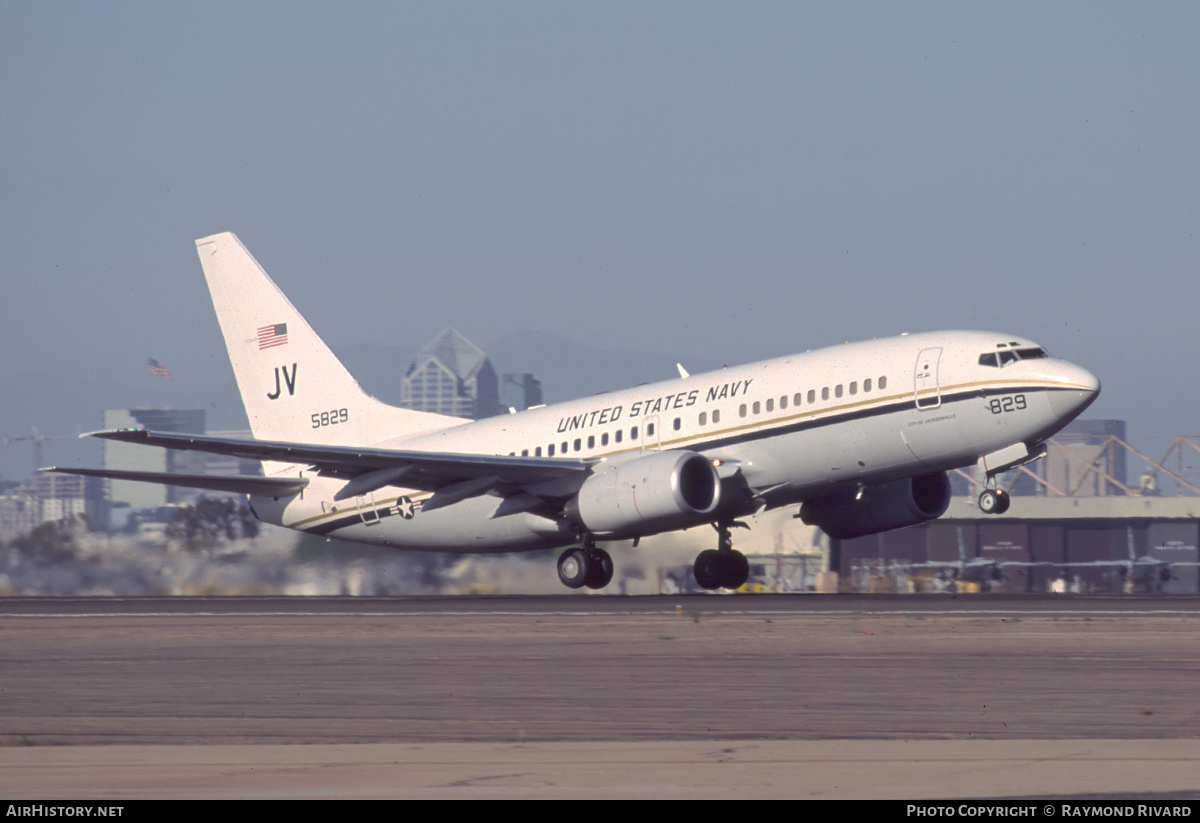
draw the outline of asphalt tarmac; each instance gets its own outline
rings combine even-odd
[[[1055,598],[823,596],[652,597],[632,598],[569,596],[546,598],[329,599],[5,599],[0,606],[0,794],[6,797],[945,797],[1119,796],[1200,797],[1200,705],[1197,701],[1200,598]]]

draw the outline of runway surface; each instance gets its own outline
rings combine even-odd
[[[886,596],[566,597],[551,598],[321,599],[310,598],[0,599],[0,792],[41,796],[865,796],[870,786],[890,788],[881,797],[1001,795],[963,776],[1018,773],[1022,763],[1046,762],[1049,752],[1073,752],[1080,781],[1095,779],[1109,762],[1126,783],[1108,781],[1109,792],[1200,792],[1200,598],[886,597]],[[693,773],[758,758],[759,781],[677,781],[686,762]],[[321,765],[292,789],[264,778],[279,764],[306,752]],[[851,771],[874,782],[847,778],[847,768],[827,770],[840,787],[804,782],[824,772],[832,750],[856,745]],[[379,766],[380,746],[392,747],[396,771],[352,767],[364,753]],[[996,756],[968,757],[945,748],[979,742]],[[1170,763],[1187,770],[1190,783],[1164,787]],[[228,784],[203,763],[221,750]],[[1097,793],[1098,786],[1057,784],[1066,793]],[[147,767],[172,763],[162,780],[147,779]],[[1031,784],[1009,785],[1008,795],[1040,794]],[[931,764],[894,783],[885,773]],[[113,770],[118,755],[148,766]],[[237,762],[257,763],[258,785]],[[490,782],[460,772],[511,776]],[[936,776],[949,768],[956,777],[949,787]]]

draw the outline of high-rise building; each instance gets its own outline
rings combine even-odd
[[[504,374],[501,382],[500,403],[503,408],[520,411],[543,404],[543,399],[541,382],[536,379],[533,374],[526,373],[518,374]]]
[[[403,379],[401,398],[402,405],[411,409],[472,419],[494,416],[500,412],[497,375],[485,353],[453,329],[447,329],[417,354]]]
[[[204,453],[181,451],[152,448],[137,444],[105,440],[103,458],[105,469],[204,474],[206,465]],[[141,427],[153,431],[203,434],[205,429],[205,410],[132,409],[106,411],[104,417],[104,429]],[[123,503],[134,509],[155,508],[171,504],[188,502],[197,495],[197,490],[156,484],[113,479],[109,481],[109,500],[114,503]]]
[[[11,493],[0,496],[0,539],[9,539],[31,531],[42,523],[73,519],[83,515],[92,526],[102,525],[106,516],[106,504],[103,498],[104,481],[100,478],[38,472]]]

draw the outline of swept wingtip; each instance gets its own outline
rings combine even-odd
[[[77,436],[81,439],[95,437],[111,439],[115,439],[133,432],[144,432],[145,428],[132,427],[125,428],[102,430],[82,433]]]

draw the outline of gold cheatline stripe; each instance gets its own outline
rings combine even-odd
[[[336,517],[341,517],[361,511],[358,507],[349,508],[336,510],[338,511],[323,512],[314,516],[287,524],[287,528],[296,528],[311,524],[317,521],[325,520]],[[432,496],[433,492],[419,491],[412,495],[401,495],[409,498],[412,502],[422,501]],[[373,511],[385,506],[389,508],[397,503],[401,496],[375,502]]]

